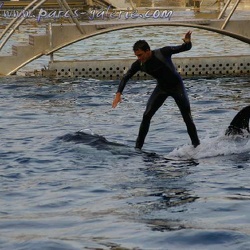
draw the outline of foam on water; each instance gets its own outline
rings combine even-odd
[[[249,134],[245,133],[243,134],[245,135],[225,136],[223,133],[215,137],[211,137],[210,138],[208,134],[203,140],[202,138],[201,143],[196,149],[191,145],[184,145],[180,147],[175,149],[167,155],[167,157],[176,159],[198,159],[214,157],[221,156],[226,156],[236,154],[246,153],[250,153],[250,141]]]

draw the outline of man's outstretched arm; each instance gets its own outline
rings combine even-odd
[[[112,106],[114,108],[122,101],[122,97],[121,96],[124,89],[128,81],[134,74],[140,70],[140,65],[139,61],[135,61],[137,62],[133,63],[131,67],[123,77],[119,84],[118,89],[116,93],[115,97],[113,101]]]
[[[188,31],[185,35],[183,39],[182,39],[184,43],[182,45],[172,46],[168,46],[161,48],[161,52],[166,56],[182,52],[190,50],[192,46],[191,40],[191,36],[192,32],[190,31]]]
[[[119,92],[117,92],[114,99],[112,104],[112,108],[116,108],[116,107],[118,104],[119,103],[122,101],[121,95],[123,95]]]

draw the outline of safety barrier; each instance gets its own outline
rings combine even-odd
[[[101,79],[119,79],[127,70],[135,60],[133,59],[117,59],[115,60],[105,60],[71,61],[54,61],[49,63],[48,69],[43,71],[43,75],[61,77],[77,77]],[[181,75],[186,77],[199,76],[229,75],[250,75],[250,55],[243,56],[216,56],[210,57],[174,58],[173,61],[177,70]],[[152,78],[143,72],[139,72],[133,77],[137,79],[149,79]]]

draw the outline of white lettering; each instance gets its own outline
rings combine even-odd
[[[40,9],[39,13],[38,14],[37,21],[40,22],[41,18],[48,16],[47,15],[47,11],[43,10],[45,9]]]
[[[74,10],[71,15],[69,10],[65,11],[61,10],[57,10],[47,11],[41,8],[38,13],[37,17],[31,14],[31,11],[27,10],[18,11],[16,10],[10,10],[12,11],[4,10],[2,15],[6,18],[17,17],[32,18],[36,18],[39,23],[42,19],[49,18],[57,19],[62,18],[70,18],[71,16],[75,18],[79,17],[80,15],[87,16],[89,20],[100,19],[104,20],[105,19],[115,19],[115,18],[119,19],[123,18],[126,19],[130,19],[145,18],[143,19],[152,18],[156,19],[161,18],[166,18],[170,20],[171,16],[173,15],[173,11],[164,10],[162,11],[156,9],[152,14],[150,10],[148,10],[144,13],[138,13],[138,10],[130,10],[128,7],[127,11],[119,11],[113,10],[110,5],[106,10],[99,10],[93,9],[88,12],[83,12],[79,13],[78,10]],[[0,10],[4,3],[0,1]]]

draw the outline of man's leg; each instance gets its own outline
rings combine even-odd
[[[188,97],[186,92],[184,89],[183,93],[178,94],[174,94],[173,97],[175,100],[179,108],[185,123],[187,127],[187,130],[192,142],[193,147],[197,147],[200,143],[197,132],[196,127],[194,123],[192,118],[190,105]]]
[[[167,95],[163,92],[156,86],[148,101],[145,112],[144,112],[142,121],[140,127],[138,136],[136,142],[135,148],[141,149],[143,145],[150,126],[150,123],[151,119],[155,113],[162,105],[166,99],[167,97]]]

